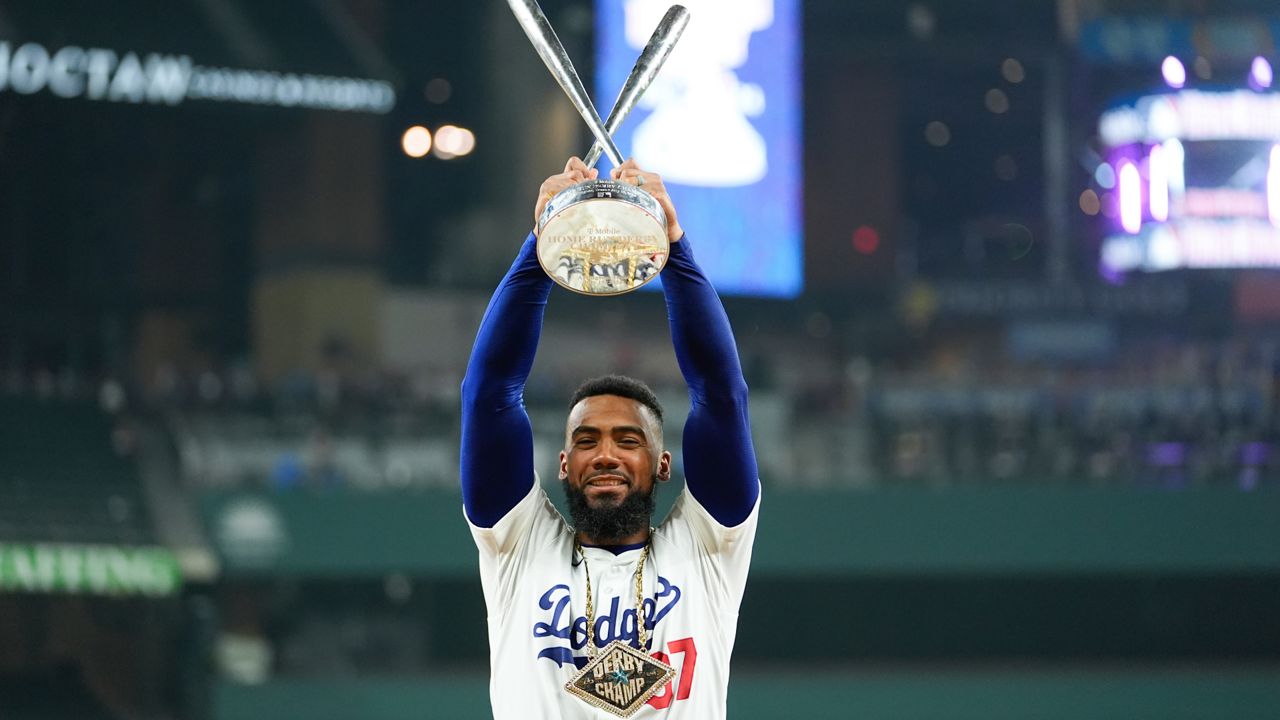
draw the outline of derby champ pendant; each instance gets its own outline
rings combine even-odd
[[[674,677],[675,669],[620,640],[615,640],[594,657],[565,687],[567,691],[593,706],[610,712],[624,718],[630,717],[651,697]]]

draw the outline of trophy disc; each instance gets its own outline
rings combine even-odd
[[[572,186],[554,196],[548,203],[539,221],[538,258],[545,272],[564,288],[586,295],[617,295],[637,289],[657,276],[667,261],[669,249],[665,215],[659,203],[645,191],[632,185],[609,180],[591,180]]]

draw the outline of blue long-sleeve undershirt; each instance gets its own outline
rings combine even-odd
[[[492,527],[528,493],[534,479],[532,428],[523,404],[523,390],[534,360],[552,282],[538,264],[534,238],[531,234],[489,303],[479,329],[462,388],[461,479],[464,506],[468,519],[477,526]],[[662,277],[675,354],[690,391],[691,409],[684,430],[683,458],[687,488],[722,526],[739,525],[750,513],[759,494],[758,472],[750,434],[746,387],[728,318],[712,286],[694,260],[687,240],[673,244]]]

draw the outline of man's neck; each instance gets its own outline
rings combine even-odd
[[[583,547],[595,547],[613,550],[618,553],[620,547],[623,551],[633,549],[637,549],[647,543],[650,534],[649,529],[645,529],[626,536],[615,538],[602,538],[592,537],[582,532],[576,533],[576,538]]]

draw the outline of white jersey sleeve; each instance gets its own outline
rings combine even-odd
[[[523,568],[569,530],[563,519],[541,487],[536,473],[530,490],[522,500],[493,526],[488,528],[477,526],[468,519],[468,524],[479,552],[479,562],[483,591],[491,622],[499,620],[516,594],[515,589]]]
[[[759,497],[745,521],[733,527],[723,526],[699,503],[694,495],[686,488],[677,499],[666,521],[657,529],[657,533],[690,558],[698,560],[702,583],[716,605],[735,614],[740,603],[749,569],[758,519]]]

